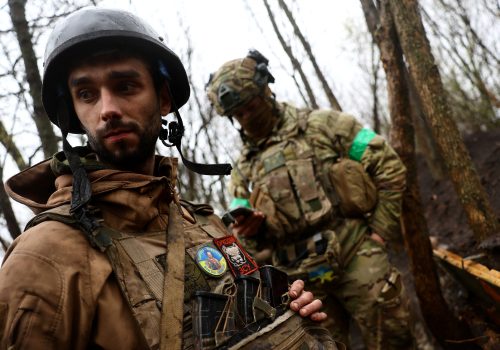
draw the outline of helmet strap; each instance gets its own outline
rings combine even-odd
[[[88,237],[91,243],[95,242],[95,236],[100,226],[99,222],[91,212],[88,207],[92,194],[91,185],[84,167],[78,154],[67,140],[69,125],[69,111],[71,107],[69,105],[69,98],[63,89],[59,89],[57,115],[58,123],[62,134],[63,150],[73,176],[72,191],[70,213],[76,220],[79,226]],[[104,246],[99,246],[100,250],[104,250]]]
[[[169,84],[169,75],[164,64],[160,60],[159,65],[159,69],[160,73],[164,78],[172,105],[172,108],[177,121],[168,122],[167,120],[162,119],[162,129],[159,136],[160,140],[165,146],[170,147],[175,146],[179,153],[183,164],[190,170],[199,174],[206,175],[229,175],[232,169],[232,165],[228,163],[216,164],[202,164],[190,161],[183,156],[181,148],[181,141],[184,134],[184,128],[182,119],[177,107],[175,99],[172,96]]]

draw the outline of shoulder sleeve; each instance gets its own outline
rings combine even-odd
[[[309,116],[307,126],[306,135],[310,140],[315,150],[316,156],[321,160],[326,160],[341,156],[348,156],[349,150],[356,134],[362,129],[362,125],[352,116],[345,113],[332,110],[315,110]]]
[[[406,185],[406,169],[398,156],[394,150],[385,139],[378,135],[371,139],[362,155],[360,160],[363,165],[374,181],[378,191],[378,203],[370,219],[370,225],[373,231],[378,233],[386,240],[395,240],[399,239],[400,233],[400,223],[402,195]]]
[[[40,224],[22,234],[9,250],[8,254],[0,270],[0,312],[1,348],[29,349],[33,348],[54,349],[82,349],[87,348],[88,336],[75,337],[76,333],[90,335],[96,297],[99,292],[90,284],[89,251],[90,247],[80,232],[62,223],[49,221]],[[97,273],[95,278],[105,280],[110,273],[102,270],[100,277]]]
[[[394,150],[383,137],[364,127],[352,116],[346,113],[333,111],[314,111],[309,117],[307,133],[315,149],[316,156],[323,161],[331,160],[339,156],[348,157],[361,163],[376,186],[378,194],[378,201],[374,211],[369,220],[372,230],[388,240],[396,239],[399,234],[399,220],[401,212],[401,204],[402,192],[405,187],[405,179],[406,171],[403,164]]]

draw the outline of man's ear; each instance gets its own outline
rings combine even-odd
[[[160,108],[161,116],[165,116],[171,112],[172,103],[171,99],[171,95],[168,88],[167,84],[162,84],[162,85],[159,96],[159,104]]]

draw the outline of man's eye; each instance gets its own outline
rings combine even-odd
[[[79,90],[77,94],[79,99],[86,101],[90,101],[93,97],[94,95],[90,90],[86,89],[81,89],[83,90]]]
[[[119,90],[123,92],[132,92],[136,88],[136,84],[133,82],[128,81],[124,82],[123,81],[120,85],[119,83]]]

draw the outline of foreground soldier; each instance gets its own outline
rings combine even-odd
[[[279,344],[283,326],[301,337],[294,342],[312,347],[320,339],[328,349],[336,349],[327,331],[313,324],[309,333],[304,326],[308,321],[285,309],[281,297],[287,294],[287,283],[279,285],[265,274],[283,275],[269,267],[259,272],[255,263],[228,233],[208,205],[181,204],[175,191],[176,160],[153,155],[157,138],[179,146],[183,128],[177,108],[188,101],[189,88],[185,70],[179,59],[143,21],[128,12],[93,8],[80,10],[58,23],[47,44],[43,85],[43,102],[49,117],[62,131],[64,151],[8,180],[7,190],[14,199],[28,206],[38,215],[28,224],[28,229],[11,245],[0,271],[0,325],[2,349],[147,349],[211,348],[228,341],[246,340],[248,349],[252,344],[247,335],[258,328],[244,328],[255,324],[262,328],[276,318],[274,329],[260,329],[257,340],[264,344]],[[326,315],[318,311],[322,303],[303,290],[303,282],[291,285],[292,308],[315,321],[325,320]],[[87,133],[90,147],[73,148],[66,140],[67,133]],[[170,130],[162,129],[162,117],[173,111],[179,123],[171,125]],[[191,167],[221,173],[221,167],[189,163]],[[251,290],[256,285],[262,291]]]
[[[347,334],[348,314],[359,324],[365,344],[370,349],[403,349],[411,346],[407,301],[399,272],[389,263],[384,243],[398,238],[401,194],[405,186],[405,168],[393,150],[380,135],[362,127],[351,115],[331,110],[298,109],[289,104],[277,102],[268,85],[275,80],[268,70],[267,59],[257,51],[251,50],[246,58],[228,61],[212,75],[207,86],[207,94],[218,113],[236,119],[241,126],[243,149],[232,178],[233,206],[250,206],[256,210],[247,216],[238,216],[232,230],[239,236],[247,247],[266,260],[266,252],[272,251],[273,264],[288,270],[289,274],[309,280],[307,284],[317,296],[322,298],[333,323],[329,327],[336,338],[341,339]]]

